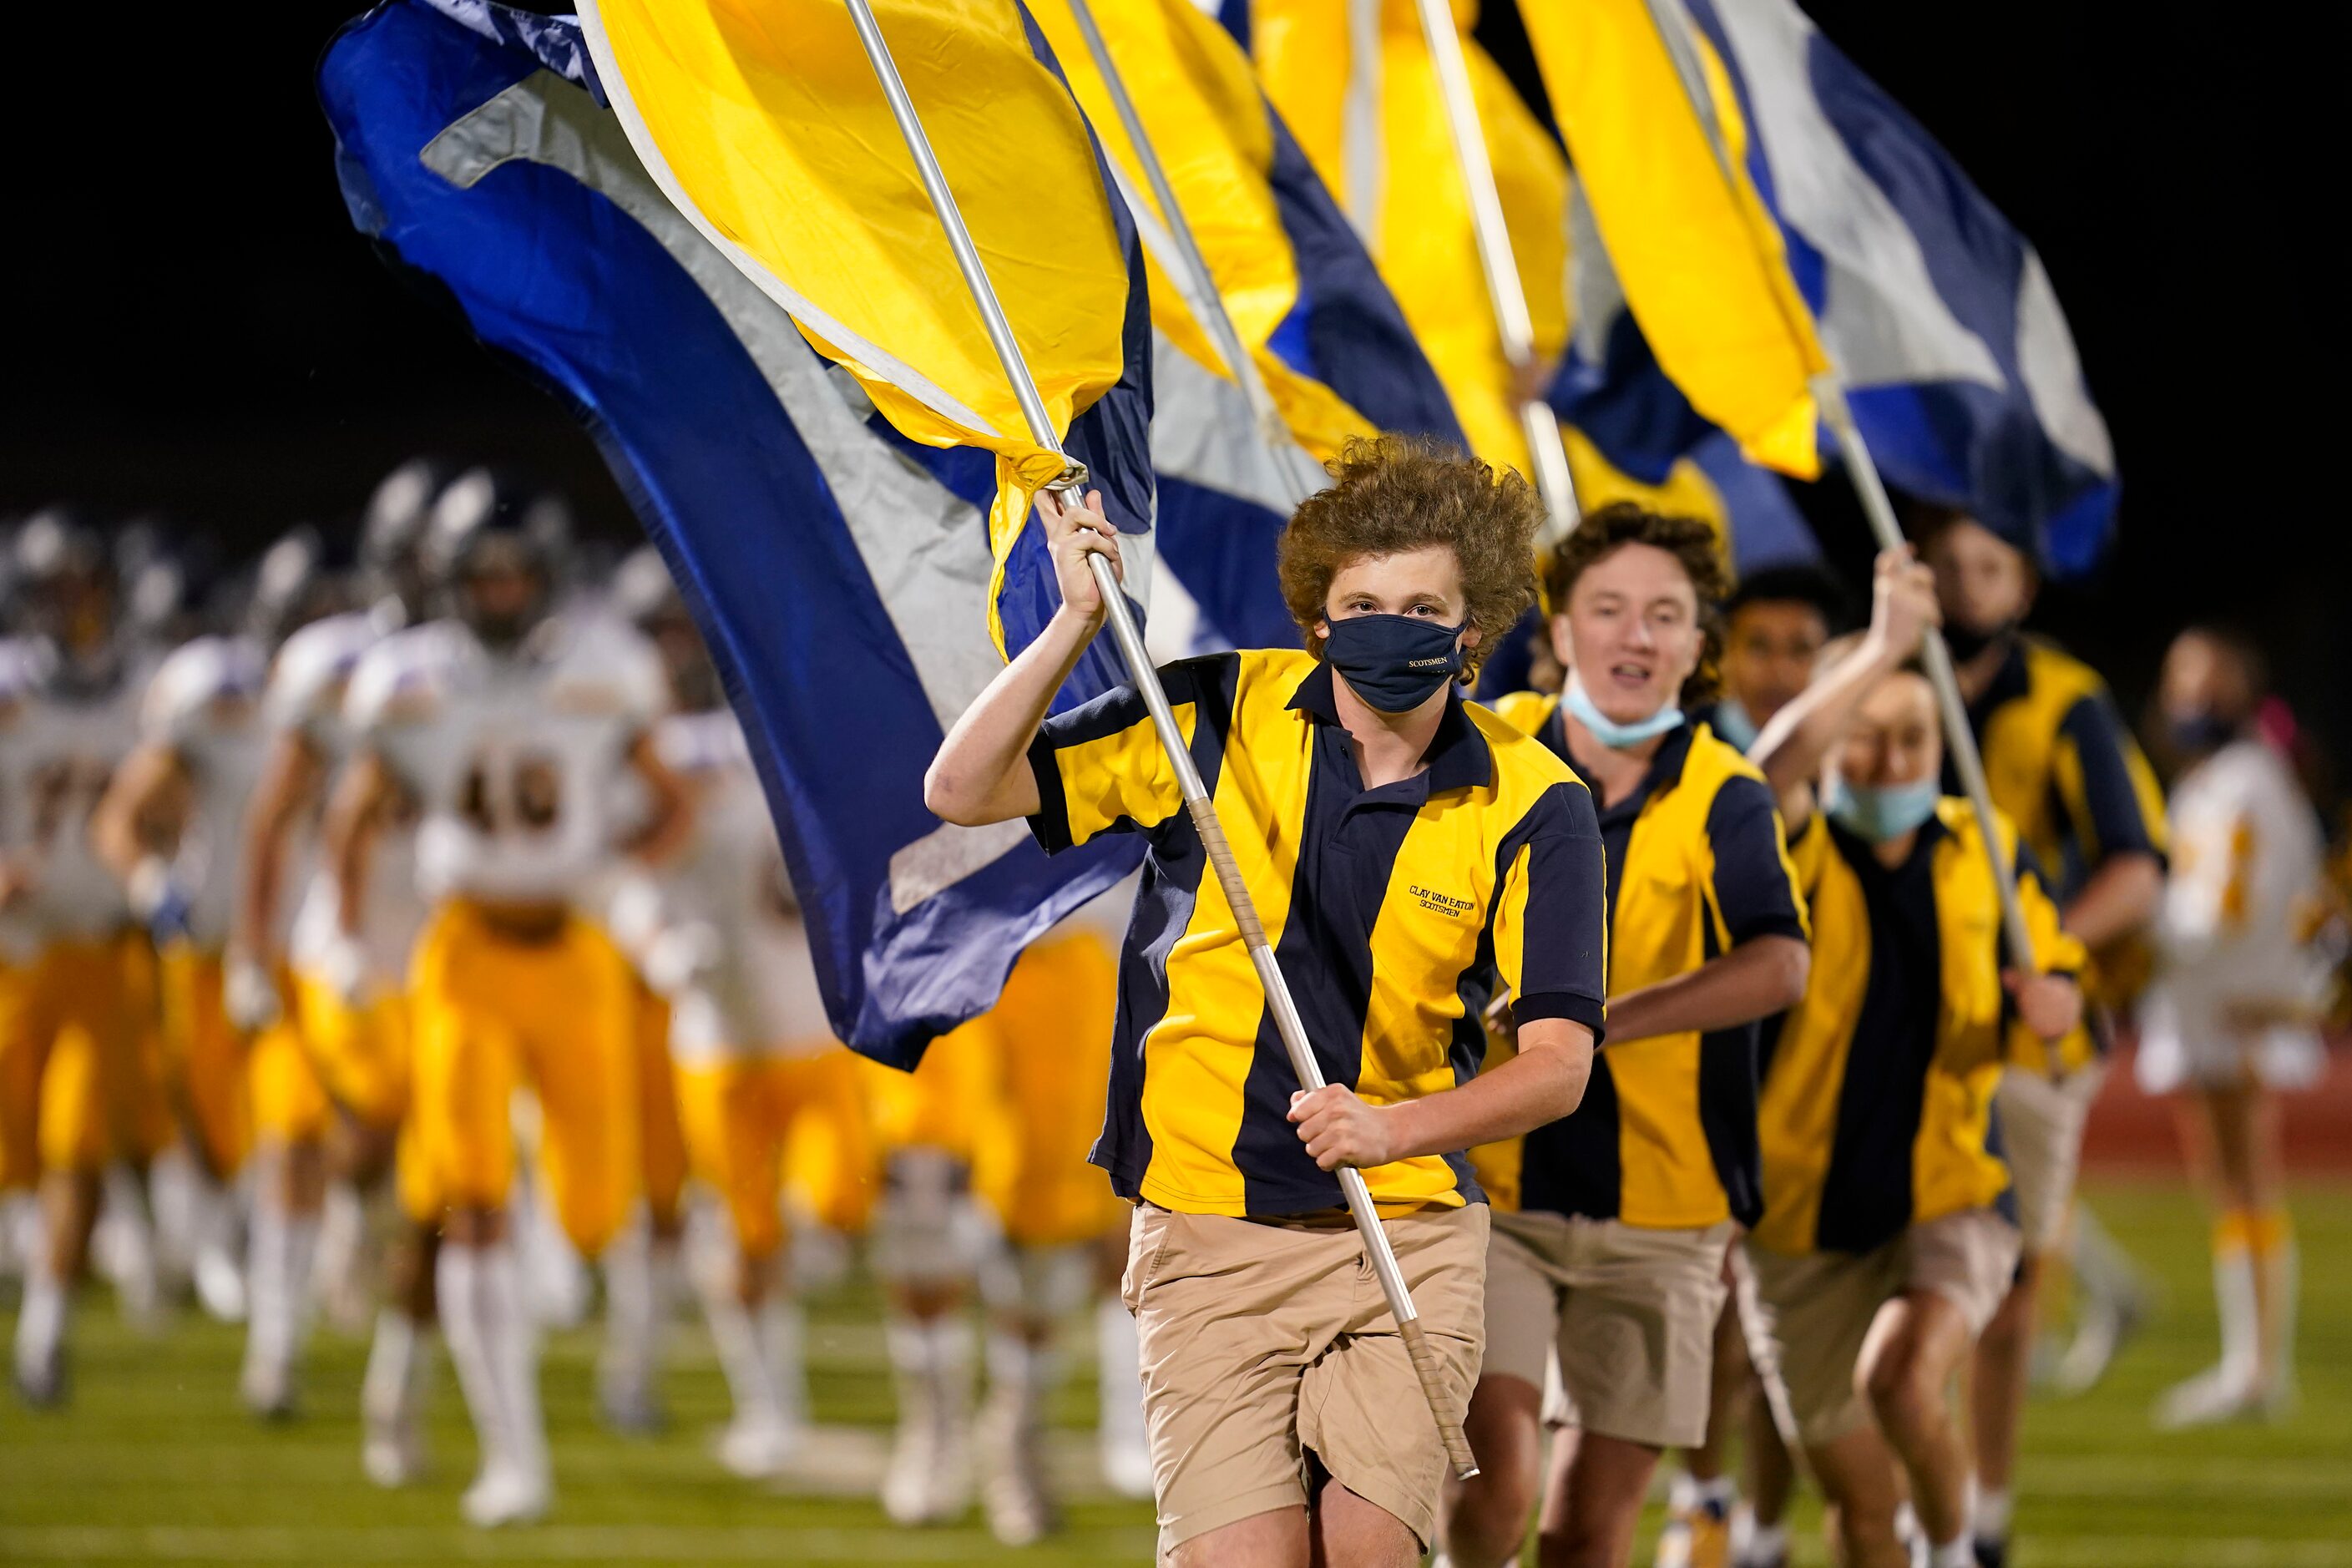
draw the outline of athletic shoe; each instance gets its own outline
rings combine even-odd
[[[422,1435],[415,1424],[370,1415],[365,1417],[362,1468],[371,1482],[383,1489],[395,1489],[414,1484],[424,1478],[427,1468]]]
[[[2148,1310],[2145,1296],[2137,1289],[2121,1296],[2103,1296],[2085,1300],[2073,1337],[2050,1369],[2047,1383],[2053,1392],[2066,1397],[2079,1396],[2094,1388],[2103,1378],[2124,1345],[2136,1336],[2146,1321]]]
[[[1976,1536],[1971,1542],[1977,1568],[2005,1568],[2008,1561],[2008,1541],[2006,1537]]]
[[[2258,1387],[2251,1376],[2218,1365],[2169,1389],[2158,1398],[2151,1419],[2159,1430],[2171,1431],[2250,1420],[2279,1420],[2291,1413],[2297,1400],[2292,1380],[2283,1379],[2270,1389]]]
[[[482,1530],[533,1522],[545,1516],[551,1500],[551,1487],[545,1477],[527,1474],[517,1468],[500,1466],[487,1469],[461,1498],[461,1513],[467,1523]]]
[[[782,1422],[751,1420],[739,1418],[719,1433],[713,1445],[714,1456],[729,1473],[747,1480],[772,1479],[783,1473],[802,1446],[803,1433]]]
[[[901,1417],[879,1500],[887,1515],[898,1525],[914,1526],[951,1522],[963,1515],[971,1500],[970,1461],[958,1435],[948,1431],[938,1410],[927,1402]]]
[[[14,1381],[20,1401],[32,1409],[54,1409],[63,1405],[68,1385],[62,1342],[53,1343],[45,1355],[16,1354],[14,1364]]]
[[[192,1281],[197,1300],[207,1315],[226,1325],[244,1322],[248,1304],[243,1274],[236,1260],[222,1247],[208,1246],[199,1250],[192,1261]]]
[[[980,1445],[987,1472],[982,1488],[982,1503],[991,1531],[1003,1545],[1014,1548],[1034,1544],[1054,1530],[1056,1514],[1044,1483],[1039,1434],[1033,1424],[1024,1423],[1013,1401],[992,1399],[982,1416]]]
[[[249,1412],[265,1422],[277,1423],[290,1420],[296,1413],[293,1382],[287,1369],[261,1360],[247,1360],[240,1376],[240,1396]]]

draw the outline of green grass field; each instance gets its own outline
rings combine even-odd
[[[723,1416],[724,1390],[699,1333],[688,1336],[671,1387],[676,1424],[665,1438],[628,1443],[601,1433],[592,1416],[590,1337],[562,1335],[551,1345],[546,1384],[561,1494],[553,1521],[527,1531],[478,1534],[456,1522],[456,1500],[471,1463],[471,1441],[446,1369],[435,1407],[436,1479],[408,1493],[375,1491],[359,1475],[354,1409],[363,1347],[321,1333],[306,1421],[266,1429],[244,1418],[233,1397],[238,1340],[233,1331],[188,1321],[160,1342],[129,1336],[102,1302],[84,1315],[70,1409],[34,1415],[0,1398],[0,1563],[442,1563],[490,1561],[620,1563],[932,1564],[982,1563],[1088,1565],[1149,1563],[1153,1534],[1148,1508],[1108,1500],[1091,1478],[1091,1386],[1083,1358],[1056,1413],[1066,1427],[1055,1450],[1070,1502],[1067,1531],[1039,1549],[1002,1551],[974,1520],[957,1529],[898,1531],[858,1492],[880,1464],[889,1398],[870,1298],[855,1289],[822,1306],[811,1345],[818,1419],[829,1429],[811,1482],[788,1494],[734,1483],[704,1456],[705,1436]],[[2169,1187],[2098,1184],[2091,1197],[2108,1226],[2161,1283],[2159,1310],[2101,1388],[2079,1401],[2037,1403],[2029,1418],[2019,1518],[2019,1568],[2352,1568],[2352,1186],[2306,1187],[2295,1207],[2305,1258],[2301,1409],[2289,1423],[2175,1436],[2152,1434],[2145,1414],[2159,1389],[2209,1363],[2216,1348],[2200,1219],[2187,1194]],[[1825,1563],[1807,1512],[1801,1563]]]

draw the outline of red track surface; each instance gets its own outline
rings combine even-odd
[[[2127,1042],[2118,1048],[2101,1098],[2094,1109],[2085,1139],[2084,1165],[2100,1171],[2153,1174],[2181,1170],[2181,1157],[2170,1106],[2140,1091],[2132,1071],[2136,1044]],[[2332,1039],[2326,1073],[2315,1088],[2285,1100],[2285,1152],[2288,1171],[2298,1175],[2352,1173],[2352,1037]]]

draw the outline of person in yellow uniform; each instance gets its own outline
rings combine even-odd
[[[661,652],[675,708],[654,727],[655,752],[694,800],[692,835],[672,862],[615,900],[614,931],[633,927],[638,969],[661,1000],[690,1169],[722,1202],[733,1247],[728,1279],[704,1284],[704,1311],[735,1408],[714,1448],[723,1467],[748,1479],[782,1474],[809,1436],[801,1314],[791,1295],[782,1208],[788,1163],[803,1171],[809,1217],[844,1235],[862,1232],[876,1187],[876,1156],[851,1054],[832,1038],[801,914],[742,731],[725,703],[715,668],[660,557],[647,545],[625,562],[614,581],[614,605]],[[622,919],[623,902],[644,903],[642,914]]]
[[[14,541],[8,620],[24,635],[0,647],[0,1191],[25,1263],[26,1283],[14,1341],[15,1386],[27,1405],[54,1405],[66,1396],[69,1302],[85,1269],[105,1168],[116,1159],[142,1162],[160,1150],[155,1081],[143,1058],[139,976],[150,957],[116,878],[89,843],[89,818],[135,739],[141,681],[120,635],[117,574],[99,535],[61,508],[30,519]]]
[[[2033,563],[2023,552],[1963,513],[1935,513],[1921,531],[1921,556],[1935,573],[1946,635],[1984,762],[1993,805],[2011,818],[2049,876],[2068,928],[2090,950],[2085,1024],[2050,1048],[2021,1030],[2000,1092],[2007,1152],[2017,1187],[2025,1248],[2016,1288],[1979,1342],[1970,1396],[1980,1494],[1979,1555],[1999,1568],[2006,1552],[2011,1485],[2045,1261],[2066,1243],[2084,1126],[2104,1076],[2109,1009],[2127,1000],[2143,963],[2139,940],[2158,910],[2167,863],[2164,806],[2155,776],[2098,674],[2047,641],[2021,631],[2039,586]],[[2084,1212],[2071,1227],[2080,1332],[2064,1381],[2079,1388],[2095,1381],[2137,1310],[2131,1272]],[[1944,784],[1957,793],[1959,781],[1948,756]]]
[[[1751,1365],[1740,1310],[1739,1253],[1735,1249],[1727,1261],[1732,1295],[1716,1326],[1714,1374],[1706,1438],[1685,1455],[1685,1468],[1668,1487],[1669,1517],[1656,1547],[1655,1568],[1732,1568],[1734,1552],[1751,1524],[1771,1529],[1785,1508],[1795,1477],[1775,1426],[1769,1398],[1758,1398],[1759,1375]],[[1769,720],[1807,688],[1818,655],[1847,615],[1842,585],[1826,568],[1808,562],[1769,565],[1741,575],[1723,609],[1722,693],[1706,713],[1717,737],[1746,753]],[[1747,1518],[1725,1458],[1734,1432],[1741,1433],[1755,1510]]]
[[[438,1313],[481,1446],[482,1466],[461,1504],[467,1521],[488,1527],[538,1518],[551,1502],[551,1478],[538,1393],[536,1338],[506,1219],[517,1159],[509,1101],[527,1086],[541,1109],[540,1169],[559,1223],[584,1257],[597,1258],[632,1219],[641,1196],[636,989],[626,959],[575,904],[614,852],[612,782],[625,771],[637,775],[648,809],[627,850],[656,863],[675,849],[690,820],[686,795],[653,752],[649,731],[666,702],[658,658],[626,624],[555,608],[569,515],[560,499],[483,468],[455,479],[437,500],[425,545],[452,616],[397,635],[366,655],[352,678],[346,709],[365,740],[337,789],[329,837],[350,932],[365,900],[373,832],[412,801],[418,813],[417,877],[436,906],[411,964],[414,1156],[443,1219],[436,1276]]]
[[[240,1394],[254,1414],[275,1420],[294,1413],[296,1372],[310,1322],[311,1270],[324,1182],[323,1144],[330,1108],[315,1070],[279,1001],[277,975],[257,976],[232,957],[234,921],[242,903],[243,833],[271,739],[261,710],[272,648],[339,591],[322,570],[323,546],[305,530],[282,540],[262,557],[245,634],[199,636],[165,657],[150,679],[142,702],[142,741],[125,761],[93,819],[93,839],[128,887],[132,905],[163,931],[162,959],[169,1056],[215,1173],[235,1173],[250,1154],[255,1168],[246,1263],[247,1326]]]
[[[1122,830],[1146,837],[1146,870],[1126,941],[1106,1127],[1091,1156],[1134,1207],[1124,1297],[1138,1321],[1163,1559],[1180,1568],[1239,1563],[1405,1568],[1433,1544],[1444,1456],[1408,1354],[1341,1203],[1339,1166],[1362,1169],[1440,1365],[1450,1415],[1463,1409],[1481,1350],[1487,1211],[1464,1152],[1568,1114],[1580,1099],[1601,1020],[1602,872],[1591,797],[1565,763],[1460,694],[1455,680],[1533,600],[1529,548],[1540,505],[1518,475],[1398,437],[1351,445],[1284,529],[1278,572],[1306,650],[1244,650],[1171,664],[1160,672],[1328,1082],[1304,1094],[1273,1026],[1261,984],[1138,692],[1123,687],[1048,719],[1049,705],[1104,618],[1088,556],[1118,560],[1118,540],[1097,507],[1039,503],[1063,601],[1055,617],[952,727],[926,779],[926,804],[948,820],[974,826],[1024,816],[1049,852]],[[1516,999],[1517,1053],[1484,1075],[1482,1016],[1495,972]]]
[[[857,1079],[870,1111],[882,1178],[873,1216],[869,1258],[886,1300],[886,1346],[893,1375],[897,1426],[878,1498],[887,1515],[901,1525],[942,1524],[961,1517],[971,1504],[975,1477],[971,1426],[974,1344],[969,1308],[990,1238],[986,1212],[972,1192],[971,1175],[981,1123],[996,1091],[992,1034],[983,1019],[974,1019],[932,1043],[916,1071],[903,1074],[858,1057]]]
[[[321,617],[291,633],[273,658],[262,712],[270,738],[240,839],[240,898],[226,962],[226,995],[232,1015],[247,1029],[289,1026],[331,1106],[317,1269],[327,1310],[357,1328],[374,1311],[371,1352],[362,1394],[363,1469],[379,1486],[404,1486],[421,1473],[420,1419],[438,1215],[413,1160],[398,1198],[404,1226],[384,1249],[381,1305],[369,1280],[368,1197],[389,1182],[408,1098],[405,967],[427,910],[415,883],[413,813],[372,824],[364,899],[346,931],[338,872],[324,850],[326,806],[339,772],[359,742],[345,710],[352,679],[363,656],[424,615],[425,588],[418,552],[434,502],[453,474],[446,466],[421,457],[398,465],[373,491],[360,527],[357,591],[366,605]]]
[[[1057,1337],[1062,1321],[1084,1303],[1099,1272],[1103,1240],[1123,1225],[1127,1208],[1087,1155],[1099,1129],[1116,1026],[1117,942],[1133,905],[1132,881],[1116,887],[1032,942],[1013,967],[997,1005],[972,1026],[985,1040],[992,1090],[974,1131],[972,1189],[993,1220],[996,1242],[983,1253],[978,1284],[987,1316],[987,1394],[976,1428],[983,1506],[992,1532],[1005,1544],[1029,1544],[1055,1522],[1042,1449],[1044,1405],[1058,1381]],[[1106,1433],[1112,1442],[1140,1409],[1135,1364],[1120,1352],[1129,1341],[1114,1334],[1102,1341]],[[1122,1457],[1107,1448],[1107,1467]]]
[[[1748,1242],[1799,1440],[1836,1514],[1841,1561],[1856,1568],[1907,1568],[1916,1559],[1896,1528],[1901,1501],[1913,1503],[1931,1568],[1974,1568],[1969,1455],[1950,1389],[1957,1371],[2008,1291],[2021,1244],[1993,1101],[2011,1026],[2056,1042],[2080,1022],[2082,945],[2063,931],[2031,851],[2003,816],[1990,827],[1993,850],[2012,861],[2034,952],[2008,951],[1984,827],[1967,801],[1942,794],[1943,742],[1932,688],[1913,659],[1936,611],[1932,574],[1901,548],[1880,556],[1870,631],[1825,655],[1815,684],[1765,729],[1756,756],[1777,789],[1814,916],[1816,955],[1810,985],[1768,1044],[1760,1116],[1766,1206]]]
[[[1486,1568],[1517,1559],[1541,1478],[1540,1422],[1547,1365],[1556,1355],[1569,1407],[1542,1500],[1546,1562],[1613,1568],[1629,1561],[1640,1509],[1662,1450],[1697,1445],[1706,1431],[1715,1329],[1726,1300],[1724,1265],[1737,1228],[1759,1212],[1755,1125],[1756,1024],[1801,995],[1808,959],[1805,918],[1769,791],[1739,752],[1685,713],[1713,695],[1724,573],[1709,525],[1618,504],[1591,514],[1546,566],[1553,642],[1569,673],[1560,697],[1507,697],[1497,708],[1592,786],[1609,868],[1611,1037],[1577,1116],[1532,1130],[1520,1143],[1517,1210],[1498,1214],[1488,1270],[1486,1348],[1469,1430],[1484,1473],[1449,1488],[1446,1550],[1461,1568]]]

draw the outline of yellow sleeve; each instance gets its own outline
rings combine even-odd
[[[1150,830],[1184,808],[1179,783],[1141,696],[1130,686],[1120,686],[1068,712],[1049,717],[1030,746],[1029,758],[1039,793],[1040,810],[1029,819],[1032,832],[1048,854],[1085,843],[1102,832]],[[1189,748],[1194,739],[1201,703],[1219,704],[1229,721],[1239,655],[1225,654],[1179,662],[1160,671],[1177,722]]]

